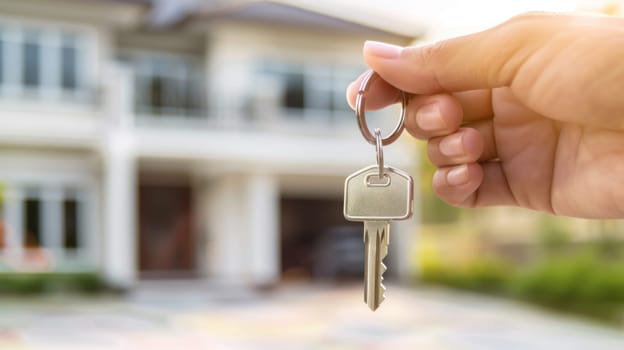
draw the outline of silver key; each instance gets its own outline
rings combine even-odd
[[[413,179],[407,174],[400,170],[390,166],[383,167],[383,177],[379,176],[379,165],[373,165],[356,172],[348,177],[345,182],[344,203],[344,215],[347,220],[364,222],[365,264],[365,277],[364,300],[371,310],[376,310],[384,299],[383,273],[387,270],[382,261],[388,253],[390,220],[402,220],[411,217],[413,209]]]

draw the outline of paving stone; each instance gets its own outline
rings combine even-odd
[[[373,313],[362,303],[361,286],[287,286],[270,293],[241,292],[237,298],[221,296],[218,288],[212,291],[203,285],[194,292],[191,282],[181,294],[168,285],[162,288],[157,284],[149,284],[149,291],[141,290],[123,298],[69,299],[48,298],[36,299],[0,299],[0,350],[25,350],[176,349],[192,350],[197,349],[272,349],[388,349],[467,350],[544,350],[549,349],[584,350],[589,349],[624,350],[624,331],[576,318],[569,318],[522,304],[492,298],[431,289],[409,289],[398,286],[389,286],[388,297],[379,310]]]

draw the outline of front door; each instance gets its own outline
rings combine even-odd
[[[139,185],[139,267],[143,277],[187,277],[194,272],[195,266],[194,236],[192,227],[191,188],[186,185]]]

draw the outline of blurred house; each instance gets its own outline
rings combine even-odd
[[[113,286],[129,287],[142,278],[194,277],[235,284],[269,285],[290,274],[310,275],[313,268],[318,237],[336,227],[348,225],[342,217],[342,187],[345,175],[374,162],[374,150],[362,139],[343,94],[348,83],[364,70],[360,47],[366,38],[405,44],[419,31],[375,15],[325,2],[249,1],[216,1],[66,0],[0,0],[0,270],[5,271],[100,271]],[[409,223],[397,225],[392,242],[391,267],[401,274],[405,267]],[[386,149],[386,159],[392,164],[414,170],[415,153],[400,142]],[[366,17],[377,22],[373,25],[364,23]]]

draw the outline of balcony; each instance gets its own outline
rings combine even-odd
[[[135,62],[131,77],[134,124],[140,128],[159,128],[176,130],[202,128],[217,128],[222,130],[255,131],[324,136],[338,135],[345,136],[345,131],[353,129],[353,113],[345,101],[344,90],[347,85],[360,70],[351,68],[306,66],[299,64],[272,64],[262,63],[255,67],[237,67],[228,69],[238,72],[230,79],[215,78],[203,67],[188,59],[159,57],[155,59]]]
[[[340,175],[374,161],[374,150],[361,138],[352,110],[335,110],[283,108],[276,96],[267,90],[264,95],[256,95],[241,105],[229,108],[207,108],[198,113],[164,113],[134,114],[133,133],[137,156],[150,158],[185,159],[200,162],[196,164],[208,171],[232,171],[255,169],[264,169],[286,173],[327,174]],[[400,146],[388,148],[387,153],[397,166],[412,164],[413,154]],[[385,111],[382,115],[386,124],[395,122],[393,111]],[[213,165],[218,164],[218,170]]]

